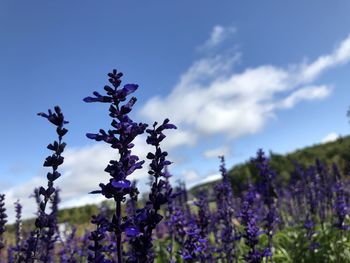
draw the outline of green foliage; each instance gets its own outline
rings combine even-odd
[[[278,184],[285,185],[288,181],[291,173],[294,169],[293,162],[297,162],[304,167],[314,165],[316,158],[329,165],[335,162],[345,175],[348,168],[345,160],[350,160],[350,136],[339,138],[339,139],[333,142],[315,145],[301,149],[285,155],[282,155],[270,152],[270,165],[272,169],[276,171],[278,175],[276,179]],[[240,185],[249,181],[253,183],[255,182],[258,174],[255,166],[250,161],[246,161],[245,163],[236,165],[228,172],[234,192],[239,193],[240,191]],[[191,189],[191,193],[195,194],[204,189],[213,189],[213,186],[218,182],[212,182],[197,186]]]
[[[301,225],[293,228],[286,228],[277,232],[274,237],[274,253],[273,260],[277,263],[284,263],[295,262],[308,263],[323,262],[346,263],[350,262],[350,233],[347,231],[340,230],[329,224],[322,227],[317,227],[314,235],[311,240],[319,245],[315,249],[312,248],[310,240],[307,238],[305,229]]]
[[[64,209],[60,210],[58,214],[58,222],[61,223],[68,223],[72,225],[88,223],[91,219],[91,216],[99,213],[99,210],[97,205],[84,205],[86,206],[72,208]]]

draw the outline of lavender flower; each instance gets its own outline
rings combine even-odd
[[[50,252],[53,248],[54,239],[52,240],[55,230],[55,217],[53,214],[49,214],[45,211],[47,203],[51,200],[52,195],[56,190],[54,187],[54,181],[62,175],[58,171],[58,167],[63,163],[64,157],[60,154],[62,154],[66,145],[62,140],[63,136],[69,131],[63,126],[69,122],[65,120],[63,115],[59,106],[54,106],[54,112],[49,109],[47,114],[42,112],[37,114],[47,119],[56,126],[56,132],[58,136],[58,141],[55,141],[47,146],[49,150],[53,151],[52,155],[47,157],[43,165],[45,167],[51,167],[53,171],[47,173],[48,184],[46,190],[43,186],[39,188],[39,198],[42,197],[39,204],[38,216],[35,222],[35,226],[37,227],[36,235],[36,239],[33,245],[30,239],[30,245],[28,242],[28,249],[33,249],[33,251],[27,250],[27,261],[30,262],[34,261],[36,257],[35,253],[38,245],[39,239],[42,241],[42,245],[45,247],[40,256],[39,257],[43,262],[47,262],[51,260]]]
[[[343,184],[340,178],[340,174],[338,168],[334,163],[333,165],[333,172],[335,176],[336,180],[335,187],[335,201],[334,208],[336,216],[336,221],[335,226],[340,229],[342,230],[346,230],[350,229],[350,226],[346,225],[345,224],[345,219],[348,214],[348,207],[346,203],[345,196],[345,194]]]
[[[22,242],[22,222],[21,218],[22,206],[19,201],[18,199],[15,203],[16,220],[15,223],[15,246],[12,250],[16,252],[14,256],[16,259],[17,261],[19,258],[19,254],[21,250]]]
[[[305,189],[305,195],[307,203],[309,206],[309,210],[308,215],[310,211],[312,216],[316,215],[317,211],[317,200],[315,191],[315,187],[314,172],[315,172],[314,167],[309,167],[304,174],[303,179],[303,181]]]
[[[176,202],[172,202],[168,205],[171,209],[171,213],[170,211],[169,216],[166,223],[168,227],[170,242],[167,246],[167,251],[169,254],[169,262],[173,263],[176,262],[175,255],[175,244],[177,243],[179,247],[183,247],[185,243],[186,237],[187,218],[184,211],[183,210],[183,206],[179,205],[174,203]]]
[[[128,262],[154,262],[154,255],[152,247],[152,235],[153,231],[163,218],[159,211],[162,205],[169,203],[171,199],[172,199],[176,196],[172,194],[172,189],[166,181],[165,167],[166,167],[172,163],[166,159],[168,153],[160,149],[160,144],[166,136],[164,135],[163,131],[169,129],[176,129],[175,125],[169,123],[169,119],[165,119],[161,125],[155,122],[152,129],[147,129],[148,136],[146,142],[156,148],[154,153],[149,152],[147,155],[147,159],[151,160],[149,174],[154,177],[154,179],[149,197],[144,208],[136,210],[136,213],[132,220],[132,223],[128,222],[127,234],[132,237],[129,242],[131,246],[132,250],[129,257]]]
[[[306,231],[306,237],[309,244],[308,246],[309,250],[313,251],[321,245],[319,243],[314,241],[314,235],[316,234],[315,229],[315,224],[311,218],[310,214],[308,213],[306,217],[306,219],[303,226]]]
[[[97,190],[90,193],[99,193],[103,195],[107,198],[113,198],[116,204],[116,210],[111,224],[115,233],[117,245],[117,251],[118,263],[122,263],[122,232],[124,231],[121,227],[121,202],[125,201],[125,196],[129,194],[132,199],[138,193],[137,189],[133,187],[131,182],[126,178],[137,169],[142,168],[144,161],[139,161],[139,157],[131,154],[131,150],[134,146],[133,141],[136,137],[145,131],[147,124],[141,123],[137,124],[128,116],[137,100],[134,96],[122,105],[121,103],[125,101],[128,95],[136,91],[139,85],[133,84],[126,84],[123,88],[119,88],[121,81],[122,74],[113,69],[113,72],[108,74],[109,80],[113,87],[105,86],[106,95],[102,95],[97,92],[93,92],[94,97],[85,97],[84,102],[95,102],[110,103],[109,116],[113,119],[111,123],[113,129],[106,131],[101,128],[98,134],[89,133],[85,135],[90,139],[98,141],[103,141],[109,144],[113,148],[118,150],[119,154],[119,159],[110,161],[105,171],[110,174],[111,178],[107,184],[100,183],[101,190]]]
[[[73,263],[77,262],[75,258],[75,256],[78,252],[78,247],[76,236],[77,227],[72,227],[69,231],[65,230],[64,233],[64,237],[62,241],[62,247],[60,251],[57,253],[59,253],[60,261],[62,263]]]
[[[6,212],[4,200],[5,200],[5,196],[4,194],[0,194],[0,255],[1,257],[1,252],[2,250],[5,246],[3,236],[3,234],[5,231],[6,230],[5,225],[7,222],[7,216],[5,212]]]
[[[107,249],[103,246],[102,242],[105,238],[106,237],[105,233],[106,233],[109,227],[109,223],[107,219],[103,216],[101,215],[97,215],[99,216],[93,216],[91,223],[96,225],[96,230],[92,232],[91,233],[89,239],[94,243],[87,248],[93,252],[89,254],[88,258],[88,262],[99,263],[108,263],[113,261],[111,261],[106,259],[103,253]]]
[[[190,222],[186,228],[186,238],[183,244],[180,249],[180,253],[181,257],[186,261],[184,262],[205,262],[205,256],[203,253],[206,247],[207,240],[200,235],[200,230],[197,225],[193,222]]]
[[[262,196],[265,204],[269,207],[275,202],[274,199],[278,197],[277,196],[273,183],[273,182],[276,176],[275,172],[270,168],[269,161],[262,149],[259,149],[256,158],[251,160],[255,163],[255,164],[259,171],[259,176],[257,186],[257,190]]]
[[[216,194],[218,215],[217,219],[217,223],[221,225],[221,229],[219,231],[221,235],[220,239],[221,241],[220,247],[218,250],[226,259],[227,263],[233,262],[236,256],[235,249],[235,243],[236,239],[235,234],[235,230],[234,226],[232,222],[234,216],[232,187],[229,181],[228,174],[225,165],[225,160],[223,156],[220,157],[221,162],[220,166],[220,170],[222,177],[222,183],[216,186],[215,190]]]
[[[208,235],[210,222],[210,215],[209,204],[208,202],[206,193],[203,191],[204,192],[200,192],[199,195],[198,201],[195,202],[195,204],[198,208],[198,223],[197,223],[199,227],[201,236],[204,237]]]
[[[253,161],[255,164],[259,171],[259,181],[257,187],[258,192],[262,195],[264,204],[266,205],[268,210],[264,220],[265,220],[265,225],[266,233],[268,236],[268,246],[267,250],[272,252],[272,238],[274,233],[274,228],[278,220],[279,220],[275,202],[275,198],[277,198],[277,196],[274,185],[274,180],[276,176],[275,172],[270,168],[269,161],[262,149],[258,149],[257,156]],[[271,253],[266,253],[267,256]]]
[[[244,227],[244,233],[241,235],[244,239],[246,244],[249,248],[249,252],[243,258],[245,262],[252,263],[257,263],[261,262],[266,254],[265,251],[259,250],[257,246],[259,242],[259,236],[262,232],[259,227],[256,212],[254,208],[254,203],[256,196],[256,192],[251,186],[249,191],[246,195],[239,213],[239,218],[241,219],[241,223]]]

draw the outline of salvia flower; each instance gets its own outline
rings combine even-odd
[[[159,212],[162,205],[167,204],[177,195],[172,194],[172,190],[167,181],[167,174],[165,168],[171,164],[171,163],[167,158],[168,153],[160,148],[160,144],[165,138],[164,130],[171,129],[176,129],[175,125],[169,123],[169,119],[165,119],[161,125],[155,122],[152,129],[147,129],[148,136],[146,142],[155,147],[155,151],[147,153],[147,159],[151,161],[149,168],[148,174],[154,177],[149,198],[144,208],[136,210],[136,214],[132,220],[132,224],[127,227],[127,234],[132,237],[129,242],[132,250],[129,257],[128,262],[154,262],[154,254],[152,250],[152,235],[153,231],[160,222],[163,217]]]
[[[207,197],[207,194],[203,191],[199,193],[198,201],[195,202],[195,204],[198,208],[198,225],[201,232],[201,236],[204,237],[208,235],[210,222],[210,214],[209,205]]]
[[[274,199],[278,197],[277,196],[274,186],[274,180],[276,176],[275,172],[270,168],[269,162],[269,158],[265,156],[264,150],[260,149],[259,148],[256,158],[251,160],[255,163],[255,164],[258,169],[259,173],[259,176],[257,184],[257,190],[262,196],[265,204],[269,207],[274,203]]]
[[[113,70],[108,76],[112,87],[107,85],[104,88],[106,95],[102,95],[98,92],[93,92],[94,97],[87,97],[83,100],[89,103],[94,102],[109,103],[109,115],[112,119],[111,126],[113,128],[107,131],[100,129],[98,134],[90,133],[85,134],[88,138],[98,141],[104,141],[119,152],[119,159],[110,161],[104,172],[110,173],[111,178],[107,184],[99,183],[100,189],[90,193],[99,193],[103,195],[108,199],[113,198],[116,205],[116,210],[112,220],[111,225],[116,237],[117,253],[118,263],[122,263],[122,232],[124,231],[121,226],[121,202],[125,201],[126,194],[133,198],[138,193],[137,189],[133,186],[127,177],[133,173],[137,169],[142,168],[144,161],[139,161],[139,157],[131,154],[131,150],[134,146],[133,141],[137,136],[143,134],[148,124],[134,122],[128,115],[131,111],[137,99],[132,96],[127,102],[123,104],[129,95],[137,90],[138,85],[134,84],[127,84],[120,88],[122,73]]]
[[[316,230],[315,232],[315,224],[311,218],[310,214],[308,213],[307,215],[303,226],[306,231],[306,237],[309,243],[308,245],[308,249],[312,251],[313,251],[319,247],[321,245],[313,239],[315,239]]]
[[[89,254],[88,258],[88,262],[99,263],[107,263],[111,262],[110,260],[106,259],[104,253],[106,250],[105,246],[103,245],[103,241],[106,237],[106,233],[109,227],[109,223],[107,219],[103,216],[100,214],[92,217],[91,223],[96,225],[96,230],[90,233],[89,240],[91,240],[93,244],[88,247],[88,248],[92,253]]]
[[[43,165],[45,167],[51,167],[52,171],[47,173],[47,179],[48,181],[47,188],[42,187],[38,188],[38,195],[36,198],[40,199],[38,215],[35,222],[35,226],[37,227],[35,244],[30,248],[34,248],[33,255],[30,255],[29,250],[27,254],[31,257],[26,259],[31,263],[37,257],[35,254],[38,246],[39,238],[44,248],[38,258],[44,262],[48,262],[51,260],[51,256],[50,252],[53,248],[54,241],[52,238],[55,232],[55,215],[46,212],[46,207],[49,201],[52,201],[52,196],[55,192],[54,181],[62,175],[58,171],[58,167],[63,163],[64,159],[62,155],[66,145],[66,143],[62,142],[63,136],[69,131],[63,126],[69,122],[66,121],[62,112],[59,106],[55,106],[53,111],[49,109],[47,113],[38,113],[38,115],[45,118],[56,127],[56,131],[58,139],[46,147],[54,153],[47,157]]]
[[[0,194],[0,255],[1,257],[1,252],[2,250],[5,246],[3,236],[4,231],[5,233],[5,225],[7,222],[7,216],[5,206],[5,201],[4,203],[5,197],[5,195],[4,194]]]
[[[187,225],[186,230],[186,238],[183,245],[181,246],[180,250],[180,254],[182,258],[183,258],[185,262],[205,262],[205,257],[204,252],[206,248],[206,245],[207,241],[205,238],[201,237],[200,232],[201,232],[195,222],[191,222]]]
[[[348,206],[346,202],[344,189],[343,184],[340,178],[340,174],[338,168],[334,163],[333,166],[333,172],[336,178],[335,189],[335,200],[334,207],[336,218],[335,226],[340,229],[342,230],[346,230],[350,229],[350,226],[346,225],[345,224],[345,219],[348,214]]]
[[[225,165],[225,160],[223,156],[219,156],[221,162],[220,166],[220,170],[222,177],[222,182],[215,187],[216,198],[217,202],[217,211],[218,211],[216,220],[220,227],[217,238],[221,241],[219,250],[228,263],[233,262],[236,256],[235,253],[235,245],[236,241],[235,232],[235,228],[233,224],[234,211],[233,206],[233,196],[231,184],[229,180],[227,171]]]
[[[60,258],[60,262],[63,263],[77,262],[75,258],[75,256],[78,252],[78,246],[76,236],[77,227],[73,227],[68,230],[67,228],[62,234],[63,235],[62,246],[62,247],[58,253]]]
[[[16,219],[15,224],[15,246],[13,249],[15,252],[15,256],[13,256],[17,259],[19,258],[19,254],[21,250],[22,242],[22,219],[21,221],[22,206],[19,201],[18,199],[15,203],[15,215]]]
[[[267,213],[265,216],[265,230],[269,240],[267,250],[272,252],[272,240],[274,232],[274,228],[279,219],[275,202],[277,195],[274,184],[274,180],[277,174],[271,169],[269,162],[269,158],[266,157],[264,151],[259,148],[256,158],[252,160],[255,164],[259,171],[259,179],[257,183],[257,191],[262,195],[263,201],[267,208]]]
[[[238,216],[241,220],[241,223],[244,227],[244,231],[241,235],[244,239],[245,243],[249,249],[248,253],[243,257],[244,261],[250,263],[257,263],[261,262],[266,254],[266,252],[258,248],[259,240],[259,236],[263,233],[260,229],[258,223],[257,213],[254,207],[254,203],[256,198],[256,192],[251,186],[242,203],[241,209]]]

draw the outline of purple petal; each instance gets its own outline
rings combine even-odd
[[[115,188],[128,188],[130,186],[131,182],[128,180],[122,180],[116,181],[118,180],[114,180],[113,179],[112,184]]]
[[[133,227],[127,227],[125,230],[126,235],[129,237],[133,237],[137,236],[140,232],[137,228]]]
[[[87,133],[86,136],[90,139],[95,139],[99,136],[97,134],[89,133]]]
[[[97,98],[89,97],[87,97],[83,99],[83,101],[88,103],[91,102],[96,102],[100,100]]]
[[[123,90],[126,94],[127,95],[132,93],[136,91],[138,87],[138,85],[134,84],[126,84],[123,88]]]

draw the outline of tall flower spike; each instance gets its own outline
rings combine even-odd
[[[35,250],[27,252],[27,262],[33,262],[37,257],[44,262],[50,261],[51,252],[53,249],[53,242],[52,238],[55,232],[55,215],[47,213],[45,210],[48,203],[51,199],[56,190],[54,186],[54,181],[62,175],[58,171],[58,167],[63,163],[64,159],[62,155],[66,145],[66,143],[62,142],[63,136],[69,131],[63,126],[69,122],[66,121],[62,112],[59,106],[55,106],[53,112],[50,108],[47,113],[38,113],[38,115],[45,118],[56,127],[56,131],[58,139],[46,147],[54,153],[47,157],[43,165],[45,167],[51,167],[52,171],[47,173],[48,184],[46,189],[42,185],[38,190],[38,194],[37,198],[39,202],[39,206],[38,217],[36,218],[35,225],[37,227],[35,243],[29,247]],[[36,256],[36,251],[40,240],[44,247],[44,249],[39,256]]]
[[[244,239],[245,243],[249,249],[248,253],[243,257],[244,261],[248,263],[257,263],[262,262],[264,255],[265,257],[264,251],[257,248],[259,241],[259,236],[262,232],[259,228],[256,210],[254,207],[254,203],[256,198],[256,193],[254,189],[250,185],[248,192],[245,197],[242,203],[241,209],[238,217],[241,219],[241,223],[244,228],[244,232],[241,234]]]
[[[195,222],[189,222],[187,226],[186,227],[186,238],[184,242],[179,251],[182,258],[185,262],[207,262],[204,253],[207,247],[207,240],[200,235],[200,230]]]
[[[235,235],[235,228],[232,222],[233,222],[234,213],[233,206],[233,197],[232,188],[230,183],[225,165],[225,160],[223,156],[220,156],[220,170],[222,177],[222,182],[215,187],[216,198],[217,202],[217,211],[218,209],[217,217],[217,221],[220,226],[220,241],[221,241],[219,250],[223,257],[225,257],[227,262],[229,263],[233,262],[236,256],[235,249],[236,238]]]
[[[334,163],[333,166],[333,172],[336,179],[335,188],[335,197],[334,208],[336,217],[336,221],[334,225],[341,230],[349,230],[350,226],[346,225],[345,226],[345,221],[346,217],[348,214],[348,206],[345,199],[345,193],[343,183],[341,180],[340,173],[338,168]]]
[[[0,194],[0,255],[1,257],[1,252],[4,247],[5,247],[3,238],[3,234],[5,231],[5,225],[7,222],[7,214],[4,212],[6,212],[4,200],[5,200],[5,196],[4,194]]]
[[[91,223],[96,225],[96,230],[90,233],[89,240],[93,241],[92,245],[88,246],[88,249],[92,251],[93,252],[88,255],[88,262],[97,263],[109,263],[112,261],[107,260],[104,255],[103,253],[105,249],[102,243],[102,242],[105,238],[105,234],[108,228],[109,223],[107,219],[103,216],[100,214],[92,217]]]
[[[276,176],[275,172],[271,168],[269,162],[269,158],[266,157],[264,151],[260,148],[257,153],[257,157],[252,160],[255,164],[259,171],[259,179],[257,187],[258,192],[262,195],[265,204],[268,210],[265,216],[265,228],[268,238],[268,247],[265,251],[272,251],[272,240],[274,232],[274,228],[278,220],[278,215],[276,207],[275,200],[277,198],[277,194],[275,190],[274,184],[274,180]],[[267,257],[272,257],[271,253],[266,253]]]
[[[21,221],[22,206],[19,201],[18,199],[15,203],[16,220],[15,223],[15,245],[14,251],[16,251],[15,256],[16,259],[18,259],[21,248],[22,238],[22,219]]]
[[[94,97],[87,97],[83,100],[88,103],[94,102],[109,103],[109,115],[112,119],[111,126],[113,127],[107,131],[100,129],[98,133],[87,133],[86,136],[90,139],[98,141],[104,141],[119,152],[119,158],[116,160],[111,160],[105,170],[111,177],[107,184],[99,183],[100,190],[91,191],[94,194],[102,194],[108,199],[113,198],[116,205],[116,210],[111,225],[116,237],[117,247],[117,263],[122,263],[122,241],[121,239],[123,231],[121,221],[121,203],[125,201],[126,194],[133,198],[138,193],[137,189],[133,186],[128,178],[136,169],[142,168],[144,161],[139,161],[139,157],[131,154],[131,150],[134,146],[133,141],[137,136],[143,134],[148,124],[134,122],[128,115],[131,111],[137,99],[133,97],[123,104],[121,103],[127,100],[128,95],[136,91],[139,85],[134,84],[127,84],[120,88],[122,74],[114,70],[108,75],[112,87],[107,85],[104,88],[106,95],[102,95],[98,92],[93,92]]]
[[[133,237],[129,240],[132,250],[128,262],[144,262],[150,263],[154,261],[154,255],[152,247],[152,235],[153,231],[163,218],[159,211],[162,205],[169,203],[176,196],[172,193],[172,189],[166,181],[168,175],[165,168],[172,163],[166,159],[168,153],[160,149],[160,144],[166,136],[164,135],[163,131],[167,129],[176,129],[175,125],[169,123],[169,119],[165,119],[161,125],[157,126],[157,122],[155,122],[152,129],[148,129],[145,131],[149,134],[146,140],[148,144],[155,146],[155,152],[147,154],[147,159],[151,160],[149,174],[154,177],[154,178],[148,200],[144,208],[137,210],[131,224],[128,228],[128,234]]]

